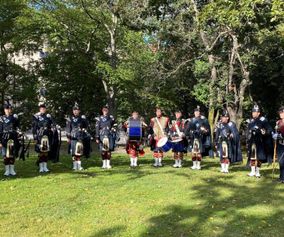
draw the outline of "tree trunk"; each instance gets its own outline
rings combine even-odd
[[[209,95],[208,116],[208,120],[211,127],[213,130],[214,124],[214,112],[215,114],[214,101],[215,96],[214,89],[214,85],[217,79],[217,71],[215,65],[215,60],[213,55],[211,54],[208,55],[208,59],[210,66],[211,70],[210,79]]]
[[[205,49],[208,53],[208,60],[210,67],[210,72],[209,93],[208,114],[208,120],[211,127],[213,130],[214,124],[214,116],[215,110],[216,96],[214,90],[214,85],[217,79],[217,70],[215,64],[215,59],[213,53],[212,55],[212,50],[215,46],[221,36],[225,34],[225,32],[221,32],[212,42],[209,42],[208,37],[206,34],[206,32],[199,28],[199,32],[201,40],[205,48]],[[193,9],[195,13],[194,17],[198,28],[200,26],[199,15],[199,11],[197,6],[197,2],[195,0],[191,0],[191,2]]]
[[[89,18],[95,22],[95,24],[102,24],[105,28],[109,34],[109,50],[108,54],[109,58],[109,63],[113,70],[116,70],[117,66],[117,59],[116,38],[116,30],[118,22],[118,18],[116,14],[115,13],[115,9],[110,6],[111,4],[106,3],[108,7],[106,8],[110,10],[111,17],[111,21],[108,25],[108,21],[103,22],[103,21],[93,16],[84,2],[85,1],[81,1],[82,7],[84,11],[89,17]],[[111,82],[109,78],[105,77],[107,78],[102,78],[102,83],[106,94],[106,98],[108,105],[110,113],[115,116],[116,114],[116,94],[115,89]],[[93,30],[91,35],[90,40],[87,46],[86,52],[88,52],[91,48],[91,40],[95,31]]]
[[[227,101],[227,108],[230,115],[231,120],[235,122],[238,129],[239,129],[242,122],[243,116],[243,111],[244,99],[246,90],[250,83],[249,71],[247,69],[247,65],[244,64],[239,54],[239,49],[240,45],[239,45],[237,36],[231,32],[230,32],[229,36],[230,35],[232,39],[232,49],[229,66],[229,76],[228,81],[229,85],[226,86],[233,88],[231,89],[226,90],[229,94],[231,90],[234,94],[234,99],[233,103],[228,103]],[[237,89],[237,85],[235,85],[233,81],[234,67],[236,60],[238,60],[241,70],[243,79],[242,79],[240,84],[238,88]]]
[[[106,80],[102,79],[103,87],[104,85],[104,90],[106,94],[106,97],[109,110],[109,113],[115,116],[116,116],[116,103],[115,98],[116,98],[114,89],[113,87],[108,85],[108,81],[107,83]]]
[[[108,32],[110,37],[110,45],[109,54],[110,64],[114,72],[117,68],[117,58],[116,39],[116,30],[118,19],[116,15],[113,12],[111,13],[112,17],[112,25],[110,26],[106,24],[104,24],[104,25]],[[117,111],[116,108],[116,95],[114,86],[111,85],[111,82],[107,81],[107,79],[103,79],[103,83],[104,87],[107,97],[107,101],[110,113],[115,116]]]

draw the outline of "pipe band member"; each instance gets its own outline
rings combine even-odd
[[[66,133],[68,141],[70,145],[71,154],[73,163],[73,170],[83,170],[83,168],[81,164],[81,157],[84,155],[89,156],[90,150],[90,145],[87,145],[88,150],[87,148],[86,150],[86,144],[91,142],[90,141],[90,136],[88,132],[87,131],[89,127],[89,124],[87,119],[85,115],[80,115],[80,109],[78,103],[75,103],[75,104],[72,109],[72,116],[68,117],[66,123]]]
[[[217,152],[220,158],[221,168],[221,172],[224,173],[229,173],[229,165],[233,163],[240,162],[242,161],[242,156],[240,142],[240,135],[235,123],[232,121],[230,121],[230,116],[227,110],[224,110],[222,113],[221,118],[216,127],[215,141]]]
[[[4,106],[4,115],[0,117],[0,147],[2,147],[2,154],[3,160],[5,167],[5,171],[4,175],[7,176],[12,175],[10,176],[14,176],[16,175],[15,168],[15,159],[18,155],[19,145],[19,138],[18,140],[19,135],[18,131],[19,129],[19,122],[17,114],[14,114],[12,110],[12,105],[8,103],[7,102]]]
[[[105,169],[110,169],[111,167],[110,163],[111,159],[111,152],[114,151],[115,145],[116,133],[117,125],[113,116],[109,114],[109,110],[107,106],[104,106],[101,111],[102,111],[102,115],[101,116],[97,118],[96,127],[96,141],[99,145],[99,149],[101,153],[102,162],[103,162],[102,168]]]
[[[163,152],[161,148],[157,147],[157,144],[159,140],[167,135],[169,131],[169,118],[163,115],[161,108],[156,108],[156,117],[151,118],[149,127],[150,145],[151,149],[153,152],[154,163],[153,166],[156,167],[161,167],[162,165],[162,160],[164,156]]]
[[[277,157],[280,169],[280,173],[279,182],[284,183],[284,106],[281,106],[278,111],[280,119],[276,122],[275,133],[273,134],[273,138],[277,144]]]
[[[55,136],[58,135],[55,131],[56,131],[56,126],[52,117],[47,111],[46,105],[44,103],[40,103],[39,106],[39,112],[33,115],[33,119],[32,130],[34,139],[36,142],[35,146],[35,150],[38,154],[38,159],[37,163],[39,166],[39,171],[40,173],[45,172],[49,172],[49,170],[47,166],[47,162],[52,159],[52,154],[55,154],[53,144],[56,141]]]
[[[248,154],[248,161],[251,168],[251,172],[247,176],[254,177],[261,177],[260,172],[261,164],[267,162],[272,163],[273,152],[272,129],[267,120],[264,116],[261,116],[261,111],[259,105],[255,104],[252,109],[252,113],[251,117],[248,121],[248,127],[246,133],[247,146]]]
[[[189,145],[188,149],[192,154],[192,159],[193,165],[190,169],[200,170],[201,168],[201,162],[203,157],[208,156],[213,157],[212,143],[211,136],[211,128],[209,123],[206,117],[202,115],[201,114],[201,110],[199,106],[196,106],[198,107],[194,109],[194,117],[190,119],[185,133],[189,140]]]
[[[126,151],[129,156],[130,160],[130,167],[134,168],[138,166],[138,160],[139,156],[144,156],[145,153],[143,149],[143,140],[145,132],[146,127],[147,129],[147,124],[145,123],[143,118],[138,115],[140,114],[136,111],[133,111],[132,114],[124,124],[123,126],[128,135],[128,138],[126,146]]]

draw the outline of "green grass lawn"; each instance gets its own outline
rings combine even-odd
[[[262,171],[263,177],[259,179],[246,177],[248,170],[242,165],[237,165],[232,168],[230,174],[220,174],[218,158],[204,160],[201,172],[189,169],[191,164],[188,156],[183,169],[175,169],[171,167],[173,163],[170,152],[164,162],[165,166],[161,168],[155,168],[151,166],[153,162],[150,154],[140,160],[140,167],[133,169],[129,169],[129,161],[126,154],[114,154],[112,162],[113,170],[102,170],[99,155],[94,155],[88,160],[83,160],[84,171],[71,172],[71,159],[67,155],[61,156],[61,163],[49,164],[51,173],[40,175],[35,164],[36,157],[32,156],[27,161],[17,161],[16,170],[19,175],[15,178],[5,178],[1,176],[0,191],[0,236],[87,236],[91,237],[116,236],[126,236],[130,237],[141,236],[161,237],[172,236],[178,237],[195,236],[258,236],[284,237],[284,185],[271,180],[271,167],[264,166]],[[1,175],[4,171],[2,165],[0,170]]]

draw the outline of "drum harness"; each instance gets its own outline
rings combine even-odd
[[[158,125],[164,136],[166,136],[166,135],[163,128],[162,128],[161,124],[156,116],[155,120],[156,119]]]

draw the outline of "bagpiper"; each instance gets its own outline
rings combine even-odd
[[[90,143],[90,136],[88,132],[89,124],[87,119],[85,115],[80,115],[80,110],[79,106],[76,102],[72,109],[72,111],[73,115],[67,118],[66,123],[66,135],[68,140],[68,144],[70,144],[70,152],[72,157],[73,165],[73,170],[83,170],[83,168],[81,164],[81,157],[84,155],[89,156],[90,151],[85,149],[87,143]],[[87,145],[87,148],[91,146]]]
[[[0,117],[0,147],[2,147],[2,152],[3,160],[5,167],[5,171],[4,175],[7,176],[12,175],[10,176],[15,176],[16,174],[14,167],[15,165],[15,158],[17,157],[19,148],[19,142],[18,137],[19,123],[18,116],[12,112],[12,108],[11,104],[7,103],[4,106],[4,115]]]
[[[284,106],[281,106],[278,111],[280,119],[276,122],[276,130],[274,134],[273,135],[273,139],[275,139],[276,145],[277,157],[280,169],[280,173],[279,182],[284,183]]]
[[[117,125],[113,116],[109,114],[109,110],[107,106],[102,107],[102,115],[97,118],[96,127],[96,141],[99,145],[99,147],[103,164],[102,167],[104,169],[110,169],[111,167],[110,163],[111,157],[111,152],[114,151],[115,145],[116,130]]]
[[[180,110],[176,110],[175,113],[175,120],[171,120],[170,132],[170,136],[172,144],[173,157],[175,162],[173,166],[175,168],[181,168],[184,155],[185,152],[186,154],[187,145],[187,141],[184,134],[185,128],[186,120],[182,118],[182,113]]]
[[[225,110],[222,113],[221,118],[216,127],[215,139],[216,149],[218,154],[220,158],[221,168],[221,172],[224,173],[229,173],[229,165],[233,163],[240,162],[242,161],[242,156],[240,142],[240,135],[235,123],[232,121],[230,121],[230,117],[228,112],[229,111]]]
[[[155,167],[161,167],[162,165],[162,160],[164,156],[163,150],[157,146],[160,139],[168,136],[169,128],[169,118],[165,116],[163,116],[161,108],[156,108],[156,117],[151,118],[149,127],[150,145],[151,149],[153,152],[153,157],[155,161],[153,165]]]
[[[246,134],[247,143],[248,157],[248,161],[251,168],[251,172],[247,175],[251,177],[255,176],[259,178],[260,176],[260,170],[262,163],[268,162],[271,163],[272,161],[273,152],[272,129],[267,120],[264,116],[261,116],[261,111],[259,106],[255,104],[252,110],[252,117],[248,121],[248,126]]]
[[[136,111],[133,111],[132,114],[124,124],[124,127],[127,132],[128,136],[127,144],[126,147],[126,151],[129,156],[130,160],[130,167],[137,167],[138,165],[138,157],[140,156],[144,156],[145,153],[143,149],[143,141],[145,128],[147,127],[147,124],[145,123],[143,118],[138,115],[140,114]]]
[[[192,165],[191,169],[201,170],[201,163],[202,159],[204,156],[208,156],[213,157],[212,143],[211,136],[211,129],[208,121],[205,116],[201,115],[201,111],[199,106],[196,106],[198,107],[194,109],[194,117],[190,119],[187,126],[186,131],[185,133],[187,137],[189,142],[188,151],[192,153],[192,157],[193,167]]]
[[[45,172],[49,172],[47,165],[48,160],[55,160],[56,151],[58,144],[58,135],[55,122],[52,117],[47,111],[46,105],[43,103],[39,103],[39,112],[33,115],[32,131],[34,139],[36,142],[35,146],[35,150],[38,154],[38,158],[37,163],[39,166],[39,173]]]

